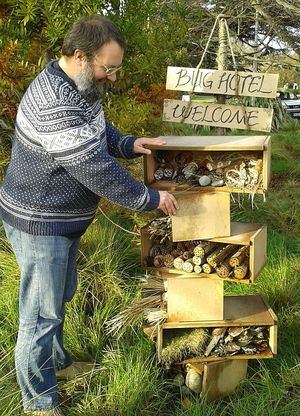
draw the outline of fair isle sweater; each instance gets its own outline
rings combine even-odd
[[[38,75],[28,88],[21,101],[18,111],[11,160],[0,194],[0,214],[3,220],[12,226],[27,233],[37,235],[65,235],[82,234],[91,222],[95,214],[100,197],[104,197],[117,204],[139,211],[156,209],[159,204],[159,193],[155,190],[149,189],[133,178],[118,162],[116,158],[132,158],[137,156],[133,153],[133,145],[135,137],[122,134],[105,120],[101,103],[88,104],[78,92],[75,83],[63,72],[58,69],[54,60]]]

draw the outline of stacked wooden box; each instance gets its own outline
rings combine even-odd
[[[277,318],[262,296],[224,296],[224,280],[231,281],[237,284],[253,284],[263,267],[266,259],[266,226],[258,224],[250,224],[230,221],[230,193],[265,193],[270,179],[270,138],[266,136],[197,136],[177,137],[162,137],[167,143],[162,147],[151,146],[152,154],[144,157],[145,184],[156,189],[173,192],[180,206],[176,216],[172,217],[172,242],[206,240],[222,244],[236,246],[237,250],[244,246],[248,246],[249,260],[248,269],[245,277],[239,280],[231,276],[222,278],[216,273],[185,273],[172,267],[155,267],[146,263],[152,246],[159,243],[150,238],[147,225],[141,230],[142,250],[142,261],[148,270],[157,272],[167,280],[167,305],[168,319],[158,328],[157,351],[159,358],[164,347],[182,332],[197,328],[244,327],[264,327],[268,329],[268,347],[262,352],[253,354],[239,353],[234,355],[194,357],[177,364],[191,366],[202,375],[202,391],[212,400],[232,391],[240,380],[245,377],[248,359],[272,358],[277,351]],[[173,178],[156,180],[154,174],[157,170],[157,152],[163,151],[175,156],[180,153],[190,154],[189,160],[198,160],[219,158],[223,155],[229,158],[231,154],[251,155],[262,161],[262,181],[256,189],[238,188],[230,186],[193,186],[183,183],[177,183]],[[232,359],[234,363],[228,364]]]

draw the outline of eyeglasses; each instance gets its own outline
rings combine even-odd
[[[102,66],[104,69],[107,75],[111,75],[114,74],[122,68],[122,66],[121,65],[116,67],[109,67],[103,64],[102,65]]]
[[[122,68],[122,66],[121,65],[116,67],[108,67],[107,65],[103,64],[102,64],[98,66],[102,67],[107,75],[112,75],[114,74]]]

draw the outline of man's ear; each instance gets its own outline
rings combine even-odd
[[[80,49],[76,49],[73,56],[76,63],[81,66],[84,61],[85,63],[86,58],[84,54]]]

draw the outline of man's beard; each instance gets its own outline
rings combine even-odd
[[[92,104],[96,102],[105,92],[105,88],[104,84],[97,84],[97,83],[94,77],[92,66],[88,64],[85,69],[84,69],[75,76],[74,80],[77,87],[78,91],[88,103],[88,104]]]

